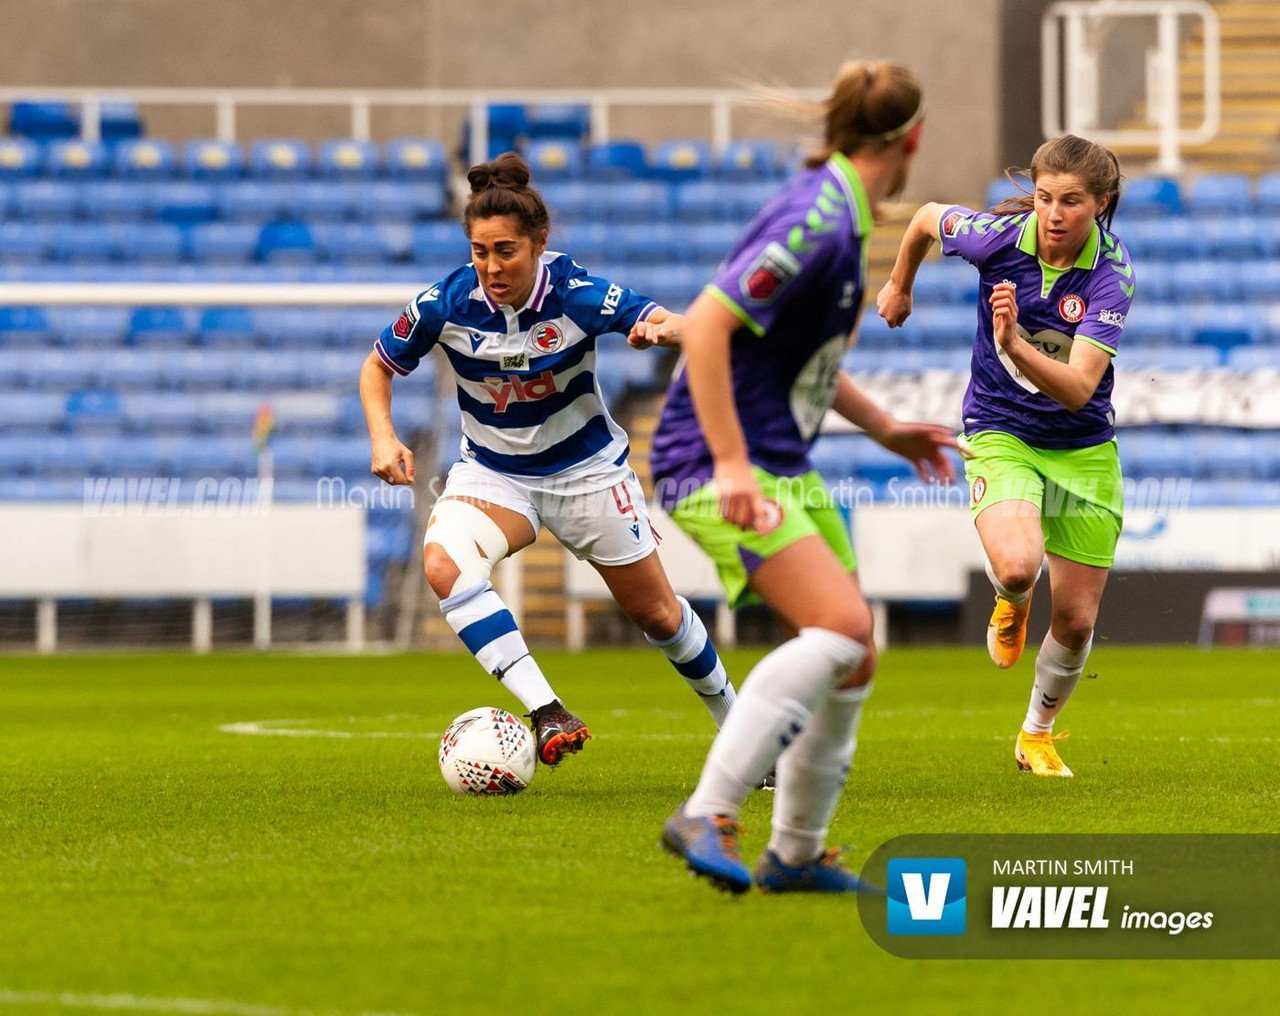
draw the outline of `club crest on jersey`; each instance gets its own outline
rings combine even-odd
[[[766,304],[772,301],[780,290],[800,273],[801,263],[779,242],[770,242],[741,276],[740,286],[750,302],[757,304]]]
[[[976,505],[980,503],[985,495],[987,488],[985,477],[979,476],[972,483],[971,490],[972,504]]]
[[[1069,323],[1076,324],[1083,320],[1086,310],[1086,304],[1082,297],[1076,294],[1068,294],[1061,298],[1058,307],[1060,316]]]
[[[962,226],[969,218],[962,212],[957,210],[951,212],[943,219],[942,226],[942,232],[945,237],[955,237],[961,232]]]
[[[538,351],[545,354],[554,353],[564,345],[564,333],[554,322],[542,322],[534,327],[530,333],[531,342]]]

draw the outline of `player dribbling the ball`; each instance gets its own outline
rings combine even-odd
[[[1028,170],[1034,192],[1002,203],[989,213],[935,203],[921,206],[908,226],[890,279],[878,296],[878,310],[891,326],[901,325],[912,311],[911,292],[917,270],[932,242],[941,241],[943,254],[961,256],[980,270],[980,296],[970,384],[964,399],[962,445],[972,510],[997,596],[987,639],[990,658],[1001,668],[1011,667],[1023,653],[1031,595],[1048,552],[1053,620],[1037,655],[1031,700],[1014,748],[1019,768],[1048,778],[1073,776],[1055,748],[1054,721],[1078,683],[1090,651],[1101,598],[1121,530],[1123,498],[1111,395],[1114,379],[1113,364],[1136,283],[1127,252],[1110,228],[1120,194],[1121,169],[1113,152],[1070,134],[1041,145]]]

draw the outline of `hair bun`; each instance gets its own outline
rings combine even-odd
[[[467,176],[473,195],[492,188],[513,189],[517,190],[528,187],[531,176],[529,167],[523,158],[513,152],[506,152],[489,162],[473,166],[469,171]]]

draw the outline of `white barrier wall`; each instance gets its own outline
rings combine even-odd
[[[305,596],[348,600],[348,642],[363,642],[362,599],[366,580],[365,511],[357,507],[321,508],[305,505],[266,505],[245,509],[98,510],[72,505],[0,505],[0,597],[41,600],[38,646],[45,651],[56,646],[56,600],[60,598],[175,597],[196,600],[192,634],[197,649],[208,649],[211,635],[211,597],[250,597],[258,601],[255,623],[255,644],[269,644],[269,602],[271,596]]]

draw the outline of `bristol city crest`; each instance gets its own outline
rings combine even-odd
[[[1076,324],[1083,320],[1086,310],[1085,300],[1077,294],[1068,294],[1060,300],[1058,309],[1061,317],[1069,323]]]

